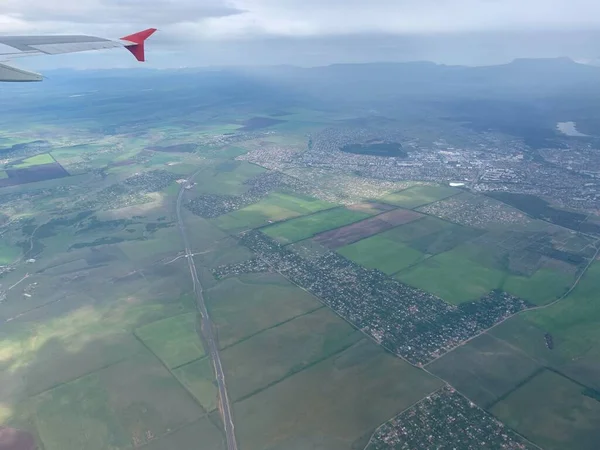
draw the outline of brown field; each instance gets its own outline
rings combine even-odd
[[[0,427],[0,450],[36,450],[37,447],[33,436],[29,432],[6,427]]]
[[[336,249],[374,235],[392,228],[396,226],[411,222],[422,217],[422,214],[410,210],[396,209],[362,221],[317,235],[313,240],[331,249]]]
[[[374,202],[365,202],[363,203],[359,203],[347,206],[346,208],[350,210],[363,212],[368,213],[376,214],[386,212],[395,209],[395,207],[390,205]]]

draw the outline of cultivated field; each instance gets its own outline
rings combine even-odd
[[[372,213],[360,211],[367,208],[357,208],[353,210],[349,208],[337,208],[310,215],[276,224],[263,228],[261,231],[280,242],[286,244],[296,242],[311,237],[316,234],[322,232],[360,221],[373,215]]]
[[[350,348],[290,377],[247,399],[235,404],[236,428],[240,447],[249,450],[303,450],[309,448],[317,450],[345,450],[364,447],[375,428],[385,421],[440,386],[440,381],[426,375],[395,357],[388,354],[371,342],[363,339]]]
[[[383,202],[410,209],[441,200],[461,192],[460,190],[446,186],[415,186],[402,191],[387,195],[380,200]]]
[[[283,193],[272,193],[262,200],[245,208],[229,213],[214,219],[214,223],[220,228],[229,231],[241,231],[247,229],[254,228],[266,225],[270,223],[304,215],[331,208],[335,206],[334,204],[303,196],[294,195]]]
[[[32,400],[38,429],[46,450],[66,450],[86,448],[91,450],[122,449],[140,446],[168,432],[179,428],[200,418],[202,410],[159,362],[150,353],[142,351],[127,360],[41,394]]]
[[[315,241],[331,249],[336,249],[377,234],[381,232],[392,228],[396,226],[411,222],[418,219],[423,216],[417,213],[407,210],[397,209],[379,215],[350,225],[333,230],[325,232],[314,237]]]
[[[495,405],[491,412],[508,425],[546,449],[551,450],[573,449],[590,450],[597,450],[600,437],[600,429],[598,425],[600,418],[600,402],[595,398],[585,395],[585,388],[552,371],[543,371],[538,375],[512,393],[506,398]]]
[[[373,269],[377,269],[389,275],[399,272],[399,271],[417,263],[425,256],[420,252],[402,243],[388,239],[381,234],[379,234],[338,249],[338,253],[351,260],[365,267]]]
[[[199,328],[197,313],[189,313],[172,317],[148,324],[135,330],[136,336],[160,359],[171,369],[201,358],[205,353],[201,342],[198,336],[197,326]]]
[[[223,351],[222,360],[228,379],[229,394],[234,401],[248,397],[267,388],[271,385],[282,381],[296,373],[350,347],[364,336],[325,307],[318,310],[272,328],[267,329]]]
[[[472,258],[466,249],[457,247],[451,251],[437,255],[424,261],[418,265],[398,274],[396,278],[405,283],[432,293],[450,303],[457,304],[476,300],[499,286],[504,276],[502,271],[484,266]]]
[[[205,294],[208,309],[215,324],[219,342],[222,348],[230,346],[263,330],[315,310],[322,306],[312,295],[290,283],[280,275],[272,274],[252,274],[223,280]]]
[[[541,370],[542,366],[523,352],[488,334],[484,334],[465,345],[457,348],[429,365],[428,370],[444,379],[478,405],[485,408],[489,407],[499,399]]]

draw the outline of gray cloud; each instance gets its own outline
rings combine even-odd
[[[600,30],[600,3],[595,0],[74,0],[0,0],[0,29],[5,33],[82,33],[116,37],[150,25],[162,30],[152,38],[150,65],[163,66],[226,64],[262,64],[293,63],[305,65],[323,64],[340,61],[405,60],[426,59],[448,63],[479,64],[501,62],[520,56],[565,56],[595,58],[600,54],[596,30]],[[94,57],[78,56],[77,61],[97,61]],[[114,63],[121,64],[121,56],[114,56]]]

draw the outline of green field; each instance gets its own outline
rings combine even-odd
[[[257,176],[266,171],[264,168],[242,161],[226,161],[216,165],[213,169],[204,171],[195,178],[196,184],[194,191],[198,193],[210,193],[224,195],[238,195],[242,194],[248,190],[249,186],[244,184],[244,182]]]
[[[141,262],[147,260],[156,259],[167,254],[174,254],[183,250],[183,246],[180,233],[177,227],[158,229],[151,238],[146,240],[138,241],[124,242],[116,245],[133,261]]]
[[[12,246],[2,242],[0,242],[0,265],[5,265],[13,263],[21,254],[21,249],[17,247]]]
[[[334,450],[363,449],[373,430],[382,423],[441,386],[441,382],[391,355],[369,341],[363,339],[350,348],[287,378],[245,400],[235,403],[236,431],[240,447],[249,450],[325,449]]]
[[[315,310],[323,306],[312,295],[290,283],[280,275],[270,274],[252,274],[223,280],[205,294],[207,306],[212,319],[216,326],[219,343],[222,348],[236,343],[263,330],[274,326],[280,323]]]
[[[338,249],[338,253],[349,259],[365,267],[373,269],[377,269],[387,274],[393,274],[414,264],[421,260],[424,255],[420,252],[402,243],[393,241],[380,235],[376,235]]]
[[[570,358],[600,356],[600,310],[597,305],[600,300],[600,262],[594,262],[570,296],[564,300],[546,309],[528,312],[523,318],[538,328],[551,333],[555,338],[556,346],[555,350]]]
[[[307,216],[268,226],[261,230],[266,234],[282,243],[286,244],[296,242],[311,237],[315,234],[346,225],[362,220],[371,216],[369,213],[341,208],[336,208]]]
[[[335,207],[336,205],[327,202],[312,198],[295,194],[294,195],[283,193],[273,193],[268,196],[259,202],[239,210],[221,216],[213,221],[219,227],[225,230],[241,230],[259,227],[274,222],[317,212]]]
[[[508,276],[501,287],[505,291],[511,294],[530,301],[538,305],[543,305],[551,302],[557,299],[567,292],[574,281],[574,276],[560,271],[547,268],[541,268],[530,277],[526,277],[513,275]]]
[[[428,236],[434,235],[453,226],[453,224],[431,216],[425,216],[417,220],[396,227],[382,233],[380,234],[392,240],[407,243],[414,242]]]
[[[460,190],[446,186],[415,186],[405,190],[387,195],[380,200],[383,202],[410,209],[418,207],[441,200],[461,192]]]
[[[363,335],[348,324],[326,307],[266,330],[223,351],[221,356],[228,379],[229,396],[235,401],[246,397],[288,377],[320,361],[349,347],[361,339]]]
[[[597,303],[600,299],[600,262],[596,262],[589,269],[570,296],[547,308],[528,312],[510,320],[490,332],[494,335],[504,340],[535,358],[557,369],[582,383],[600,390],[600,369],[597,364],[600,357],[600,312],[597,307]],[[552,335],[554,347],[551,351],[545,346],[545,333]]]
[[[13,165],[12,168],[19,169],[26,168],[39,165],[48,164],[54,163],[55,161],[50,154],[41,154],[31,157],[27,158],[22,161],[18,164]]]
[[[596,450],[600,441],[600,402],[583,394],[583,387],[554,372],[544,371],[494,406],[491,411],[502,421],[545,449],[552,450],[574,449],[589,450]]]
[[[453,304],[459,304],[465,302],[477,300],[499,286],[506,274],[499,270],[483,266],[480,262],[472,259],[468,251],[460,246],[450,251],[440,254],[428,259],[414,267],[397,275],[396,278],[405,283],[432,293]]]
[[[208,417],[203,418],[159,439],[152,441],[143,447],[144,450],[177,450],[181,449],[208,450],[225,450],[226,446],[222,434],[215,424],[214,425]]]
[[[135,330],[136,334],[148,348],[170,368],[174,368],[200,358],[204,356],[204,350],[198,335],[197,327],[199,327],[197,315],[194,312],[165,319],[146,325]]]
[[[536,373],[542,366],[522,352],[506,343],[487,334],[484,334],[436,360],[427,366],[428,370],[448,382],[472,401],[482,407],[487,407],[504,395],[508,393],[529,377]]]
[[[33,399],[37,427],[46,450],[89,450],[124,449],[139,446],[170,431],[199,419],[203,412],[185,390],[153,356],[145,351],[127,360],[44,393]]]
[[[205,411],[209,412],[215,410],[218,405],[218,390],[216,385],[214,373],[210,358],[205,358],[185,365],[178,368],[173,371],[176,377],[196,400],[201,404]]]

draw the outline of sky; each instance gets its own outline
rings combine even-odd
[[[348,62],[399,61],[427,60],[447,64],[483,65],[504,63],[518,57],[547,57],[568,56],[577,60],[594,60],[600,58],[600,3],[596,0],[0,0],[0,34],[85,34],[117,38],[151,26],[160,30],[149,42],[147,67],[159,68],[234,65],[290,64],[309,66]],[[35,68],[72,68],[133,67],[135,62],[127,52],[112,51],[99,53],[33,58],[18,62],[21,66]]]

